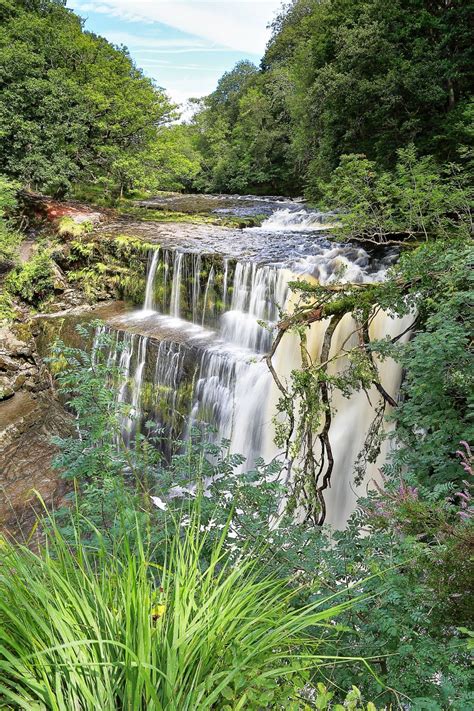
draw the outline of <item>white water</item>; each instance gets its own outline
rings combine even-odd
[[[272,215],[263,222],[261,226],[261,230],[280,232],[289,231],[293,232],[326,230],[330,227],[334,227],[337,223],[335,216],[330,213],[324,213],[302,209],[297,212],[288,208],[275,211]]]
[[[143,374],[146,363],[148,337],[141,337],[139,340],[137,363],[134,376],[131,387],[131,408],[123,428],[125,444],[130,445],[140,420],[140,410],[141,390],[143,379]]]
[[[144,302],[143,309],[147,311],[149,310],[153,310],[155,305],[154,302],[154,297],[153,288],[155,276],[159,258],[159,252],[160,252],[159,248],[150,253],[148,272]]]
[[[344,245],[333,245],[316,254],[302,258],[293,263],[292,268],[296,275],[311,276],[320,283],[325,284],[337,282],[342,283],[365,283],[381,281],[385,276],[386,267],[382,265],[374,271],[368,271],[370,261],[367,253],[363,248]]]
[[[205,291],[204,296],[203,308],[202,319],[202,326],[204,326],[206,316],[206,312],[209,306],[210,306],[209,301],[209,292],[213,285],[214,279],[214,267],[211,267],[209,273]]]
[[[133,327],[144,318],[151,337],[125,332],[124,347],[112,355],[115,364],[118,352],[123,379],[117,395],[118,402],[128,402],[131,406],[130,416],[123,421],[123,436],[129,444],[146,414],[142,401],[145,370],[153,373],[155,419],[165,428],[168,439],[188,433],[192,427],[208,423],[217,428],[216,441],[229,440],[231,451],[244,454],[250,467],[260,455],[268,461],[279,454],[274,446],[272,420],[280,394],[262,357],[270,349],[274,333],[273,329],[283,310],[292,311],[297,298],[288,292],[288,281],[296,278],[315,279],[321,283],[340,281],[359,283],[383,279],[385,266],[372,263],[365,250],[349,245],[333,245],[315,237],[311,254],[291,259],[287,266],[223,259],[221,266],[206,266],[206,255],[170,250],[155,250],[149,257],[143,310],[121,320]],[[358,392],[347,399],[337,392],[333,396],[334,411],[329,435],[335,460],[330,489],[326,493],[329,523],[341,528],[354,508],[356,499],[377,476],[384,452],[376,463],[369,466],[366,480],[356,488],[353,482],[353,467],[371,424],[380,396],[374,387],[368,393]],[[327,216],[305,211],[278,210],[262,226],[262,232],[308,231],[322,225]],[[301,364],[297,336],[286,334],[274,358],[274,366],[283,382]],[[348,349],[355,339],[353,320],[347,315],[335,330],[330,357],[343,346]],[[371,337],[399,334],[409,323],[394,321],[381,312],[372,320]],[[401,377],[400,368],[389,359],[379,365],[382,384],[389,393],[396,397]],[[318,362],[327,322],[316,322],[308,331],[308,353],[314,362]],[[349,364],[344,356],[328,367],[331,373],[342,372]],[[154,327],[158,344],[151,354]],[[151,370],[145,366],[151,356],[156,359]],[[159,300],[154,295],[162,290]],[[183,387],[189,394],[183,397]]]
[[[283,308],[286,300],[288,288],[286,271],[272,266],[257,267],[255,263],[246,263],[238,262],[236,266],[233,284],[232,299],[229,310],[224,313],[221,320],[221,336],[226,341],[259,353],[265,353],[271,345],[272,336],[271,331],[263,328],[258,321],[265,321],[272,325],[278,318],[278,307]]]
[[[183,253],[178,252],[176,256],[173,278],[171,296],[171,307],[170,312],[173,317],[179,318],[180,314],[181,292],[181,276],[183,257]]]
[[[366,494],[368,489],[373,488],[375,482],[381,484],[380,469],[387,455],[389,443],[385,442],[375,463],[368,464],[364,481],[356,486],[354,482],[354,464],[362,449],[377,408],[381,401],[381,396],[373,385],[367,392],[359,391],[346,398],[336,389],[331,394],[332,418],[329,435],[334,461],[330,485],[324,495],[327,506],[326,523],[342,529],[351,513],[355,510],[357,498]],[[298,337],[294,334],[285,334],[272,362],[283,383],[289,383],[291,371],[301,367]],[[329,359],[358,344],[355,322],[350,315],[345,315],[333,333]],[[410,325],[413,318],[393,319],[381,310],[374,318],[369,329],[371,340],[398,335]],[[393,360],[387,359],[377,364],[381,383],[387,392],[396,398],[401,382],[401,369]],[[307,353],[314,362],[319,362],[324,335],[328,324],[326,320],[313,323],[307,333]],[[344,372],[348,365],[347,357],[342,357],[328,364],[328,374],[333,375]],[[268,459],[274,452],[272,428],[265,431],[264,456]],[[268,410],[273,414],[280,393],[273,384]],[[294,304],[288,304],[291,310]],[[385,426],[386,431],[391,428]]]

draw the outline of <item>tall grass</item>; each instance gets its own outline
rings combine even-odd
[[[25,546],[0,541],[0,708],[66,711],[141,711],[176,711],[299,708],[295,696],[313,671],[326,662],[321,655],[319,625],[325,625],[350,604],[311,604],[297,610],[291,606],[294,594],[285,581],[259,575],[258,558],[249,556],[231,567],[223,552],[226,529],[206,563],[202,562],[207,533],[201,532],[197,513],[186,528],[179,527],[168,547],[164,566],[152,564],[153,554],[137,533],[133,551],[124,537],[116,539],[111,549],[99,544],[91,551],[77,533],[76,545],[71,549],[53,526],[45,548],[37,554]]]

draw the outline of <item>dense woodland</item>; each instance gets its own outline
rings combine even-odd
[[[133,451],[117,445],[121,414],[107,384],[111,376],[107,360],[59,342],[52,349],[50,367],[75,416],[78,436],[58,438],[57,468],[71,487],[70,503],[41,522],[48,545],[36,552],[0,537],[0,707],[27,710],[161,709],[360,709],[459,710],[473,707],[472,677],[473,431],[472,201],[473,71],[471,0],[295,0],[281,9],[260,67],[243,61],[221,78],[214,93],[195,103],[196,113],[190,122],[180,124],[178,107],[136,67],[127,50],[83,30],[82,21],[59,0],[0,0],[0,320],[11,328],[54,299],[55,261],[61,236],[46,236],[29,262],[18,259],[25,226],[18,207],[23,189],[119,208],[131,198],[163,190],[302,195],[316,206],[337,211],[340,222],[337,239],[355,241],[370,250],[396,246],[400,255],[383,283],[327,286],[293,282],[300,308],[281,317],[271,356],[287,329],[299,335],[303,352],[307,326],[326,317],[334,327],[346,312],[355,316],[361,336],[343,376],[331,377],[325,368],[305,360],[281,392],[279,440],[294,468],[293,484],[282,490],[275,462],[242,473],[241,458],[197,435],[168,462],[162,461],[149,438],[139,437]],[[331,415],[331,396],[380,385],[375,358],[393,357],[404,368],[401,392],[395,403],[387,392],[351,476],[360,478],[381,447],[381,424],[390,407],[397,445],[383,469],[385,487],[361,500],[345,531],[329,532],[323,524],[321,475],[331,456],[324,425]],[[368,324],[378,307],[398,316],[412,314],[411,339],[369,341]],[[173,484],[192,478],[198,493],[179,500],[167,497]],[[201,483],[214,477],[211,498],[199,496]],[[76,250],[86,255],[88,234],[76,234]],[[321,463],[310,444],[319,438],[326,459]],[[303,503],[308,516],[296,524],[294,510]],[[283,515],[278,506],[282,496],[289,502]],[[246,624],[235,624],[237,610]]]
[[[472,84],[471,3],[462,1],[432,2],[422,0],[385,2],[299,0],[288,5],[273,24],[273,34],[259,69],[244,61],[222,77],[215,92],[202,102],[202,108],[196,119],[199,147],[203,160],[199,184],[206,189],[243,192],[250,190],[299,194],[304,191],[308,197],[319,197],[322,183],[328,180],[344,154],[363,154],[383,169],[392,169],[397,159],[397,150],[413,143],[422,155],[432,155],[442,163],[459,161],[459,148],[468,144],[472,121],[472,105],[469,94]]]

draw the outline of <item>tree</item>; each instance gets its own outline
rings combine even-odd
[[[6,0],[1,0],[0,9],[4,19],[0,33],[0,60],[2,67],[2,98],[0,102],[0,129],[2,136],[0,159],[5,171],[31,188],[64,194],[76,180],[95,181],[102,177],[121,180],[124,165],[133,162],[157,137],[158,128],[168,122],[173,115],[173,108],[163,91],[159,89],[135,67],[126,49],[114,47],[104,39],[83,31],[81,19],[64,7],[64,3],[51,0],[18,3],[13,6]]]
[[[200,146],[207,162],[206,175],[211,175],[219,162],[220,185],[229,190],[227,172],[222,172],[221,159],[229,172],[236,155],[251,152],[255,134],[235,131],[243,117],[238,104],[248,92],[251,97],[256,87],[268,99],[265,106],[258,105],[258,120],[278,138],[268,155],[272,168],[264,171],[272,185],[296,194],[304,188],[311,199],[319,199],[318,186],[321,180],[327,180],[344,154],[363,154],[380,168],[391,171],[397,160],[397,151],[413,143],[421,155],[432,155],[439,163],[457,161],[459,148],[469,143],[472,118],[473,51],[468,28],[473,3],[462,0],[417,0],[386,2],[382,0],[295,0],[285,6],[273,24],[273,32],[258,75],[241,66],[222,77],[218,90],[204,101],[202,121],[198,116],[202,135]],[[236,150],[223,158],[224,153],[207,150],[207,139],[223,120],[225,138]],[[243,189],[259,190],[248,175]],[[285,146],[283,163],[278,141]],[[275,79],[284,89],[283,94],[276,88]]]

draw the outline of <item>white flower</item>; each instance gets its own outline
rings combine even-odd
[[[158,508],[163,511],[167,510],[167,505],[160,497],[156,496],[150,496],[151,500],[154,505]]]
[[[209,531],[216,526],[216,519],[212,518],[211,518],[206,526],[202,525],[200,527],[200,532]]]

